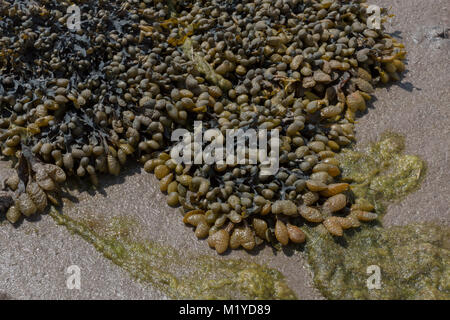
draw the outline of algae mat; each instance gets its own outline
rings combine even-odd
[[[384,213],[386,204],[401,199],[418,188],[425,175],[426,167],[425,161],[417,156],[405,154],[403,152],[405,148],[405,137],[395,133],[387,132],[381,135],[379,141],[369,143],[366,147],[361,150],[345,149],[338,155],[343,180],[351,183],[351,189],[353,194],[360,198],[364,198],[371,202],[375,207],[376,211],[380,214]]]
[[[193,299],[296,299],[295,295],[289,288],[280,272],[254,263],[233,259],[221,260],[215,257],[190,254],[186,257],[170,246],[162,245],[149,241],[136,241],[131,236],[139,226],[129,219],[124,218],[100,219],[93,218],[82,221],[78,221],[59,213],[56,209],[52,208],[50,214],[57,223],[64,226],[90,243],[107,258],[130,273],[134,277],[141,281],[151,284],[172,298]],[[178,275],[182,270],[189,270],[188,274]]]
[[[315,283],[324,296],[331,299],[450,299],[450,228],[428,225],[409,225],[411,226],[383,228],[379,227],[366,227],[362,230],[353,234],[345,235],[343,239],[336,241],[320,230],[314,230],[314,239],[307,246],[309,260],[314,272]],[[369,289],[367,282],[372,274],[366,270],[371,266],[377,266],[380,271],[380,289]]]
[[[360,230],[351,230],[341,239],[333,238],[322,227],[308,228],[308,234],[310,241],[306,244],[308,260],[314,272],[315,284],[324,296],[331,299],[450,299],[450,227],[427,224],[383,228],[376,222],[371,226],[362,226]],[[418,188],[425,175],[425,162],[417,156],[404,154],[405,138],[396,133],[384,133],[378,141],[369,144],[361,150],[346,149],[339,155],[343,179],[351,183],[351,191],[359,197],[365,198],[373,204],[377,212],[382,216],[390,202],[401,199]],[[371,275],[370,266],[375,266],[379,271],[379,288],[373,288],[367,282]]]

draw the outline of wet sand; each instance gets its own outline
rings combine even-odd
[[[359,146],[376,139],[387,130],[397,132],[406,136],[406,153],[420,155],[427,163],[427,174],[419,190],[397,203],[390,205],[383,221],[384,225],[402,225],[419,221],[432,221],[448,225],[450,221],[449,203],[448,199],[450,175],[448,169],[449,162],[450,112],[450,40],[440,35],[449,26],[450,6],[446,0],[421,1],[417,0],[381,0],[372,2],[392,8],[391,12],[396,15],[388,26],[388,30],[401,39],[408,49],[408,71],[400,83],[377,89],[371,110],[357,121],[357,138]],[[51,217],[44,215],[32,222],[25,221],[15,228],[4,221],[0,226],[0,299],[163,299],[167,297],[150,286],[133,280],[129,274],[104,257],[89,244],[79,237],[56,225]],[[76,218],[94,215],[109,217],[124,215],[141,223],[139,236],[172,246],[182,252],[187,251],[203,254],[216,255],[204,241],[198,241],[191,230],[182,223],[178,211],[167,206],[164,195],[160,193],[156,178],[134,167],[117,178],[105,178],[104,183],[104,192],[93,194],[73,192],[79,202],[64,209],[64,213]],[[260,251],[250,255],[243,251],[234,251],[222,257],[248,259],[277,269],[282,272],[299,299],[322,299],[321,294],[312,286],[312,275],[302,253],[289,251],[275,253],[272,249],[266,247]],[[81,269],[81,290],[69,290],[66,286],[66,269],[71,265],[78,265]],[[0,165],[0,176],[7,174]]]

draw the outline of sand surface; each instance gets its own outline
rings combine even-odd
[[[400,83],[378,89],[370,111],[357,122],[357,138],[360,145],[377,139],[386,129],[406,135],[407,153],[419,155],[427,162],[428,170],[420,189],[402,201],[391,205],[383,221],[385,225],[400,225],[418,221],[433,221],[444,224],[450,224],[449,203],[448,199],[450,175],[449,171],[450,107],[450,48],[449,31],[450,3],[446,0],[379,0],[372,3],[392,7],[391,12],[396,15],[387,29],[402,40],[408,51],[408,71]],[[0,299],[165,299],[165,295],[150,286],[133,280],[129,274],[105,258],[84,240],[55,224],[51,217],[44,215],[33,221],[25,221],[16,228],[4,222],[0,225]],[[165,205],[165,196],[160,193],[156,178],[134,167],[117,178],[106,178],[104,193],[98,193],[93,196],[87,193],[74,193],[80,202],[64,209],[64,213],[77,218],[92,214],[108,217],[125,215],[141,223],[142,236],[158,242],[169,244],[179,250],[215,255],[204,241],[198,241],[191,230],[182,223],[179,212]],[[222,258],[245,258],[277,269],[285,275],[290,286],[300,299],[322,299],[321,294],[312,286],[312,275],[301,252],[283,252],[275,254],[270,248],[266,247],[257,253],[250,255],[243,251],[234,251]],[[81,290],[68,290],[66,284],[66,270],[72,264],[81,268]],[[7,175],[4,162],[0,167],[0,178]]]

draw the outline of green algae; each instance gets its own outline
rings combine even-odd
[[[445,226],[436,226],[432,224],[400,226],[384,228],[379,225],[363,225],[357,230],[347,231],[341,239],[333,238],[322,226],[304,228],[309,238],[305,248],[309,262],[314,274],[314,283],[324,296],[330,299],[450,299],[450,228]],[[425,174],[425,162],[418,157],[404,154],[405,139],[397,134],[385,133],[379,141],[369,145],[362,151],[346,149],[339,155],[343,179],[351,184],[351,189],[357,198],[365,198],[374,204],[378,213],[383,213],[387,203],[400,199],[417,189]],[[379,266],[381,273],[381,289],[369,289],[366,282],[370,276],[367,272],[367,268],[372,265]]]
[[[403,136],[392,133],[385,133],[378,142],[370,144],[362,151],[348,149],[344,149],[338,156],[342,173],[342,179],[347,182],[351,183],[351,189],[357,198],[364,198],[372,202],[379,213],[383,211],[385,202],[401,199],[409,193],[416,190],[425,174],[425,162],[417,156],[403,154],[405,146],[405,140]]]
[[[139,241],[133,238],[137,223],[125,218],[118,217],[105,220],[86,218],[81,222],[59,213],[53,207],[49,214],[57,223],[64,226],[73,233],[77,234],[90,243],[107,258],[128,272],[134,277],[144,283],[150,284],[170,297],[178,299],[296,299],[295,295],[287,285],[282,274],[276,270],[255,263],[234,259],[224,259],[187,253],[180,253],[172,247],[149,241]]]
[[[324,296],[330,299],[450,299],[450,227],[427,225],[410,225],[386,228],[366,226],[359,231],[344,235],[343,239],[335,240],[320,227],[309,230],[310,240],[306,245],[308,260],[314,273],[314,283]],[[379,266],[381,273],[381,289],[368,289],[367,284],[368,277],[367,268],[372,265]]]

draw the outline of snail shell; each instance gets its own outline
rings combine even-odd
[[[19,197],[16,203],[17,206],[21,213],[26,216],[29,217],[35,213],[36,213],[37,209],[37,208],[32,199],[28,193],[24,192]]]
[[[277,220],[276,224],[275,225],[275,236],[278,241],[283,245],[287,245],[289,243],[289,239],[288,230],[286,226],[281,220]]]
[[[21,215],[20,209],[16,205],[12,205],[8,210],[6,214],[6,217],[9,222],[13,224],[17,222],[20,219]]]
[[[226,230],[222,229],[216,232],[208,237],[208,244],[211,248],[215,248],[217,252],[217,253],[221,254],[225,252],[227,250],[229,243],[230,238],[229,234]]]
[[[28,183],[28,184],[26,188],[26,191],[29,195],[34,203],[36,207],[38,212],[43,212],[47,206],[47,197],[44,191],[40,188],[38,184],[34,182]]]

